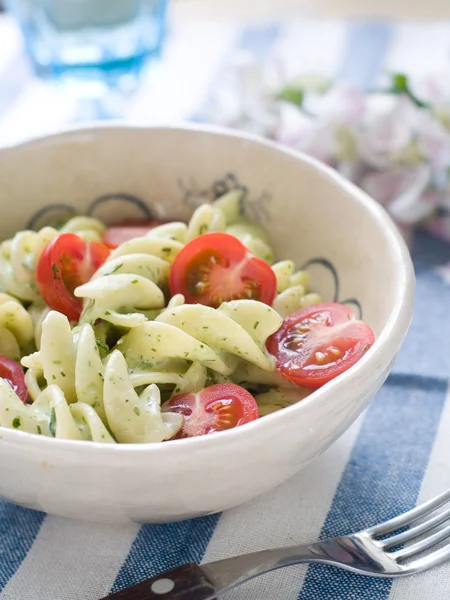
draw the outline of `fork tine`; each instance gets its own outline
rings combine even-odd
[[[390,553],[390,556],[395,559],[402,559],[410,557],[416,555],[421,552],[430,548],[450,536],[450,525],[448,525],[434,534],[411,545],[394,552]]]
[[[437,514],[433,517],[429,518],[427,521],[396,535],[390,537],[386,539],[378,541],[382,548],[386,550],[404,543],[411,540],[441,524],[448,520],[450,516],[450,508],[442,512]]]
[[[450,490],[447,491],[433,499],[428,501],[405,513],[394,518],[364,530],[368,535],[380,536],[405,526],[411,523],[421,517],[435,510],[450,500]]]
[[[415,574],[433,567],[447,561],[450,557],[450,543],[428,555],[405,564],[403,567],[403,573],[406,575]]]

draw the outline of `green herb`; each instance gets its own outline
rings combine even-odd
[[[210,328],[207,326],[203,326],[203,330],[207,330]]]
[[[98,374],[101,380],[104,381],[104,377],[102,373],[100,372],[98,372]]]
[[[171,252],[171,248],[165,247],[166,248],[162,248],[162,252],[169,253]]]
[[[187,358],[189,356],[189,352],[187,351],[185,352],[184,353],[184,357]]]
[[[136,279],[134,280],[130,283],[134,284],[138,283],[138,280]]]
[[[253,328],[256,329],[258,327],[259,323],[259,321],[256,321]]]
[[[110,316],[111,314],[111,312],[109,311],[105,311],[105,316]]]
[[[123,263],[121,263],[117,265],[109,274],[109,275],[113,274],[119,270],[123,265]]]
[[[42,433],[42,431],[40,425],[37,425],[37,432],[40,436]]]
[[[54,362],[52,363],[56,365],[60,365],[62,364],[60,360],[55,360],[51,362]]]
[[[12,422],[12,426],[17,429],[18,428],[21,426],[21,421],[20,417],[15,417]]]
[[[54,263],[52,264],[53,278],[55,280],[61,280],[61,278],[59,276],[59,270],[56,264]]]
[[[155,353],[158,351],[154,348],[151,348],[151,351]]]
[[[49,430],[52,437],[56,437],[56,415],[55,410],[56,409],[52,408],[49,425]]]
[[[142,415],[141,414],[140,410],[136,405],[133,410],[134,410],[134,413],[138,416]]]
[[[62,377],[66,377],[66,375],[62,370],[61,373]]]
[[[97,347],[106,352],[109,352],[109,348],[106,343],[105,343],[101,340],[98,338],[96,338],[96,341]]]
[[[208,228],[208,226],[207,224],[203,224],[199,226],[199,235],[201,235],[207,232]]]

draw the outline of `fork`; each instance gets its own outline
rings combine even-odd
[[[435,566],[450,558],[450,541],[441,547],[440,543],[450,536],[450,506],[440,512],[435,512],[450,500],[450,489],[435,498],[403,514],[375,526],[350,534],[303,545],[256,552],[201,565],[189,563],[149,579],[132,587],[107,596],[102,600],[214,600],[217,596],[253,578],[276,569],[302,563],[320,563],[330,565],[363,575],[378,577],[398,578],[415,574]],[[403,545],[414,540],[411,545]]]

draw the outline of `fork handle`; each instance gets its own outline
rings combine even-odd
[[[215,600],[217,592],[215,587],[207,577],[201,567],[193,563],[189,563],[177,568],[146,580],[138,584],[103,598],[102,600]]]

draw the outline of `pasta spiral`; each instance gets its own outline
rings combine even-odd
[[[283,318],[302,308],[310,305],[319,303],[321,299],[319,295],[315,293],[308,293],[309,275],[307,271],[301,270],[295,271],[295,264],[289,260],[285,260],[277,263],[272,266],[277,282],[277,293],[272,306]]]
[[[153,321],[149,321],[127,333],[118,344],[130,369],[130,379],[136,385],[153,384],[174,386],[173,394],[190,391],[197,392],[203,388],[210,372],[215,372],[214,381],[233,381],[233,374],[240,361],[246,361],[266,372],[273,372],[275,367],[273,358],[266,352],[265,343],[268,337],[280,327],[282,320],[274,310],[262,303],[250,300],[238,300],[222,304],[218,309],[200,305],[182,305],[168,308]]]
[[[42,324],[41,350],[23,359],[22,364],[27,367],[26,381],[33,403],[25,406],[9,387],[8,394],[2,394],[5,388],[0,388],[0,424],[6,427],[14,427],[25,431],[74,439],[90,439],[94,441],[132,443],[155,442],[173,437],[182,426],[182,416],[169,413],[161,413],[160,406],[161,402],[159,389],[155,385],[147,387],[139,396],[134,390],[133,384],[129,377],[126,362],[120,351],[116,350],[103,362],[93,328],[88,323],[71,330],[69,320],[59,313],[52,310]],[[54,423],[52,432],[52,418]]]
[[[87,217],[75,217],[67,222],[60,230],[50,227],[45,227],[37,232],[29,230],[20,231],[11,239],[5,241],[0,244],[0,286],[2,290],[26,302],[40,301],[40,297],[35,278],[35,266],[43,249],[58,233],[69,232],[75,233],[87,240],[101,240],[101,234],[105,228],[103,224],[95,219]]]
[[[18,300],[9,295],[4,293],[0,293],[0,354],[19,361],[22,355],[30,352],[33,342],[33,322],[29,313]]]

